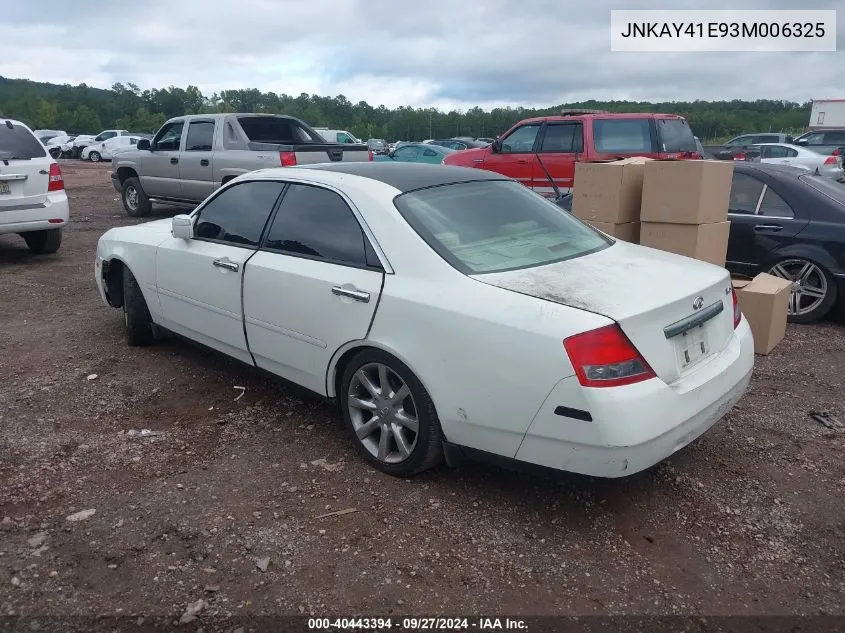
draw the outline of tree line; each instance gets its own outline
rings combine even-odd
[[[354,104],[344,96],[327,97],[303,93],[297,96],[261,91],[255,88],[226,90],[206,96],[195,86],[142,90],[135,84],[115,83],[109,90],[84,85],[61,85],[0,77],[0,116],[22,120],[35,129],[62,129],[72,133],[96,133],[105,128],[117,128],[140,132],[155,132],[166,119],[178,115],[223,112],[253,112],[287,114],[300,118],[311,125],[348,130],[360,138],[383,138],[389,140],[417,140],[458,136],[495,137],[523,118],[557,114],[565,109],[589,108],[618,112],[657,112],[679,114],[688,120],[695,134],[705,142],[721,139],[748,132],[783,132],[793,134],[803,131],[808,124],[811,104],[772,100],[693,101],[687,102],[587,101],[537,109],[517,107],[486,110],[475,107],[462,112],[454,110],[448,112],[427,108],[373,106],[364,100]]]

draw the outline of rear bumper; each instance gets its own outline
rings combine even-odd
[[[48,194],[43,204],[26,208],[7,207],[7,208],[0,207],[0,234],[20,233],[40,230],[62,228],[69,220],[69,206],[67,196],[64,190]]]
[[[694,441],[725,416],[740,399],[748,387],[754,362],[753,342],[749,326],[744,318],[726,349],[677,383],[669,385],[658,379],[606,390],[582,388],[575,377],[566,378],[556,385],[533,421],[515,457],[521,461],[572,472],[601,477],[623,477],[647,469]],[[590,413],[591,421],[566,417],[554,413],[560,405]]]

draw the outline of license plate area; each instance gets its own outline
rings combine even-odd
[[[711,349],[707,334],[707,329],[703,324],[679,335],[674,338],[674,342],[677,358],[681,369],[685,370],[693,366],[711,354]]]
[[[0,180],[0,194],[9,194],[11,193],[11,189],[10,184],[8,181],[4,181]]]

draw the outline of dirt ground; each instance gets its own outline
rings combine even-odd
[[[203,600],[198,618],[246,613],[335,615],[444,614],[531,615],[546,614],[845,614],[845,434],[811,419],[810,410],[826,410],[845,421],[845,326],[835,323],[789,327],[786,340],[768,357],[758,357],[750,391],[731,415],[694,443],[651,471],[625,479],[604,481],[572,476],[539,477],[478,464],[439,469],[408,481],[376,473],[358,459],[333,408],[217,355],[171,339],[147,348],[128,348],[123,341],[121,312],[102,305],[92,280],[96,241],[107,228],[137,222],[126,216],[108,177],[108,166],[62,161],[72,212],[59,254],[32,257],[16,235],[0,239],[0,615],[182,615],[188,605]],[[145,428],[164,432],[156,438],[130,439],[125,432]],[[75,522],[66,518],[85,509],[96,513]]]

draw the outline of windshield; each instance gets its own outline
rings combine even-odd
[[[698,151],[694,136],[687,122],[683,119],[657,119],[657,126],[661,151],[666,152],[693,152]]]
[[[466,274],[489,273],[543,265],[588,254],[607,247],[611,242],[549,201],[516,182],[495,180],[453,184],[408,192],[397,197],[394,202],[402,216],[433,249],[455,268]]]
[[[6,160],[21,159],[26,160],[46,156],[46,151],[44,145],[30,132],[25,128],[19,125],[12,124],[11,129],[8,122],[4,122],[0,127],[0,160]]]
[[[799,176],[800,180],[809,185],[821,193],[834,200],[845,207],[845,187],[829,178],[807,174]]]

